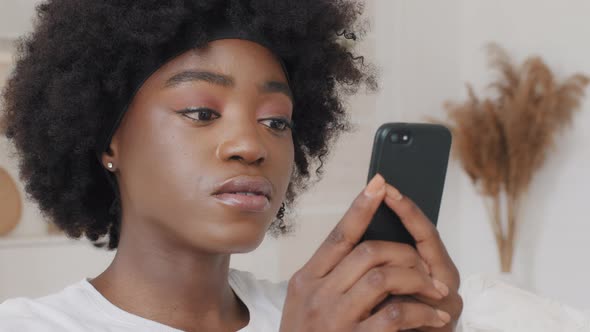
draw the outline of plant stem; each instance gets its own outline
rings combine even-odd
[[[490,223],[492,227],[497,247],[498,255],[500,261],[501,267],[503,272],[509,272],[505,270],[506,262],[506,246],[507,242],[504,233],[502,225],[501,202],[500,192],[498,194],[487,199],[484,195],[484,201],[488,211],[490,218]]]
[[[506,254],[507,258],[506,267],[507,271],[502,272],[508,272],[511,270],[514,253],[515,242],[517,229],[517,218],[520,199],[515,195],[510,195],[508,198],[508,206],[507,210],[508,216],[508,220],[507,243]]]

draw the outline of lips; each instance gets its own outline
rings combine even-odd
[[[270,202],[272,195],[272,185],[265,177],[242,176],[238,176],[216,185],[212,195],[222,204],[246,211],[257,212],[262,212],[270,208]]]

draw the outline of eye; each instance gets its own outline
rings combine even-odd
[[[277,131],[285,131],[289,129],[292,129],[293,125],[292,124],[289,120],[278,118],[272,118],[268,119],[264,119],[259,122],[270,128]]]
[[[202,122],[208,122],[216,119],[222,116],[217,112],[211,109],[207,108],[188,108],[177,112],[195,121]]]

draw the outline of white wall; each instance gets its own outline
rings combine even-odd
[[[444,100],[465,98],[464,82],[472,82],[479,93],[493,76],[487,68],[484,46],[492,40],[505,47],[519,62],[532,53],[541,55],[560,78],[579,71],[590,74],[590,2],[583,0],[574,1],[492,0],[481,1],[465,0],[430,1],[376,0],[377,16],[377,55],[384,73],[383,89],[378,100],[379,120],[422,120],[426,115],[443,117],[442,104]],[[590,278],[590,266],[585,258],[590,251],[590,244],[587,240],[590,228],[585,207],[588,195],[586,189],[590,183],[590,151],[587,146],[590,135],[590,99],[586,98],[582,111],[576,116],[573,128],[559,138],[557,147],[534,181],[522,219],[523,225],[518,244],[513,277],[525,287],[542,294],[579,307],[587,308],[587,282]],[[479,272],[496,273],[498,264],[494,243],[484,206],[456,161],[450,167],[440,221],[440,228],[450,250],[464,276]]]
[[[18,37],[25,31],[29,31],[32,25],[31,18],[36,4],[40,2],[39,0],[0,0],[0,38],[9,39],[13,39]]]

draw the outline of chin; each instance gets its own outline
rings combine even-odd
[[[238,220],[235,222],[227,223],[219,227],[210,227],[206,233],[202,233],[194,239],[200,238],[200,243],[195,245],[201,245],[207,242],[207,246],[211,251],[225,254],[246,253],[253,251],[260,246],[265,237],[268,227],[268,222],[262,223],[251,220]]]
[[[239,237],[235,237],[226,241],[218,243],[217,246],[222,253],[231,254],[237,254],[248,253],[253,251],[258,248],[264,239],[264,235],[260,236],[254,237],[247,237],[243,236]]]

